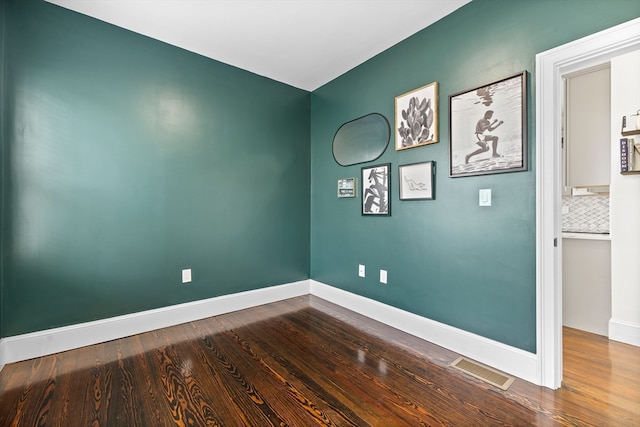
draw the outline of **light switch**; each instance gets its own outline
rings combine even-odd
[[[480,189],[479,192],[479,206],[491,206],[491,189]]]

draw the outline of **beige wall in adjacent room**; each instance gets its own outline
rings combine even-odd
[[[611,180],[611,237],[612,277],[612,324],[621,324],[632,332],[632,336],[640,342],[640,174],[630,175],[620,175],[619,142],[622,116],[636,113],[640,105],[640,51],[635,51],[612,59],[611,64],[612,97],[611,102],[612,131]],[[611,336],[610,328],[610,339],[619,339],[615,336]]]

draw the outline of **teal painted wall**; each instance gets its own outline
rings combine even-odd
[[[535,351],[535,181],[534,86],[536,53],[640,16],[638,1],[548,0],[528,1],[478,0],[310,94],[36,0],[2,0],[5,23],[3,30],[0,177],[0,337],[103,318],[312,277],[320,281],[530,351]],[[439,121],[440,143],[395,153],[392,145],[377,163],[392,162],[392,217],[361,218],[359,200],[336,199],[336,179],[359,175],[360,166],[339,167],[331,156],[331,139],[340,124],[371,112],[381,112],[392,122],[395,96],[436,80],[440,84]],[[529,73],[529,172],[448,179],[448,95],[527,69]],[[437,160],[436,201],[399,202],[397,165],[425,160]],[[478,208],[477,190],[492,188],[494,207]],[[194,284],[180,285],[180,269],[193,268]],[[389,270],[389,286],[376,283],[380,267]],[[368,278],[357,279],[357,263],[367,264]]]
[[[535,309],[535,146],[535,54],[640,16],[640,5],[637,1],[549,0],[527,1],[497,0],[475,0],[454,13],[312,93],[311,102],[312,185],[311,274],[313,279],[527,351],[536,352]],[[439,83],[439,142],[433,145],[396,152],[393,139],[383,157],[368,165],[391,162],[392,166],[392,217],[360,217],[360,199],[336,199],[336,182],[338,178],[360,176],[360,166],[341,167],[333,161],[331,146],[333,135],[342,123],[372,112],[382,113],[394,124],[394,97],[434,81]],[[528,106],[529,171],[525,172],[458,178],[448,178],[449,136],[448,96],[523,71],[529,71]],[[398,201],[398,165],[428,160],[437,161],[436,191],[437,199],[433,201]],[[481,187],[493,189],[493,207],[478,207],[478,191]],[[378,269],[388,270],[388,286],[378,283]],[[357,264],[366,264],[367,278],[357,278]]]
[[[3,230],[2,226],[4,222],[4,186],[5,178],[4,173],[5,169],[4,142],[5,138],[4,133],[4,70],[5,66],[4,55],[4,38],[5,22],[4,17],[5,4],[4,0],[0,2],[0,59],[3,59],[0,62],[0,338],[2,338],[3,322],[3,317],[4,310],[2,309],[3,305],[4,285],[3,273],[4,269],[4,245],[2,240]]]
[[[0,336],[8,336],[134,312],[309,278],[310,219],[310,97],[309,93],[185,51],[41,1],[3,0],[6,17],[3,96],[2,173],[2,254]],[[193,284],[181,285],[182,268],[193,268]]]

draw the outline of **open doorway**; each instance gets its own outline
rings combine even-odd
[[[606,62],[617,56],[640,49],[640,18],[539,54],[536,58],[536,133],[537,137],[536,158],[536,240],[537,346],[537,364],[540,384],[553,389],[559,388],[562,380],[562,267],[561,210],[562,182],[562,156],[561,145],[562,125],[563,75]]]
[[[612,167],[611,154],[611,61],[563,75],[564,87],[563,107],[562,172],[563,187],[561,220],[562,226],[562,314],[563,326],[598,335],[608,337],[609,322],[612,316],[611,302],[610,188]]]

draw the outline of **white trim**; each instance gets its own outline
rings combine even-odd
[[[534,354],[504,344],[409,312],[312,280],[309,285],[311,294],[420,338],[525,380],[535,383],[537,378],[536,358]]]
[[[6,363],[5,358],[5,346],[4,339],[0,339],[0,371],[1,371]]]
[[[637,49],[640,44],[640,17],[606,30],[536,55],[536,133],[537,137],[536,152],[536,252],[537,354],[539,378],[534,382],[553,389],[560,388],[562,377],[562,331],[561,240],[560,236],[561,176],[560,122],[563,92],[562,85],[562,75],[603,63],[615,57]],[[558,237],[558,248],[552,243]]]
[[[415,336],[441,346],[490,366],[534,383],[536,379],[536,360],[533,354],[417,315],[313,280],[299,282],[244,292],[106,319],[10,337],[0,340],[0,369],[5,364],[42,356],[137,334],[286,299],[308,294],[314,295]]]
[[[309,294],[309,279],[288,284],[280,285],[176,305],[105,319],[5,338],[0,341],[0,369],[6,364],[38,357],[108,341],[196,320],[253,307],[303,295]]]
[[[618,341],[636,346],[640,346],[640,325],[620,320],[610,319],[608,332],[610,340]]]

